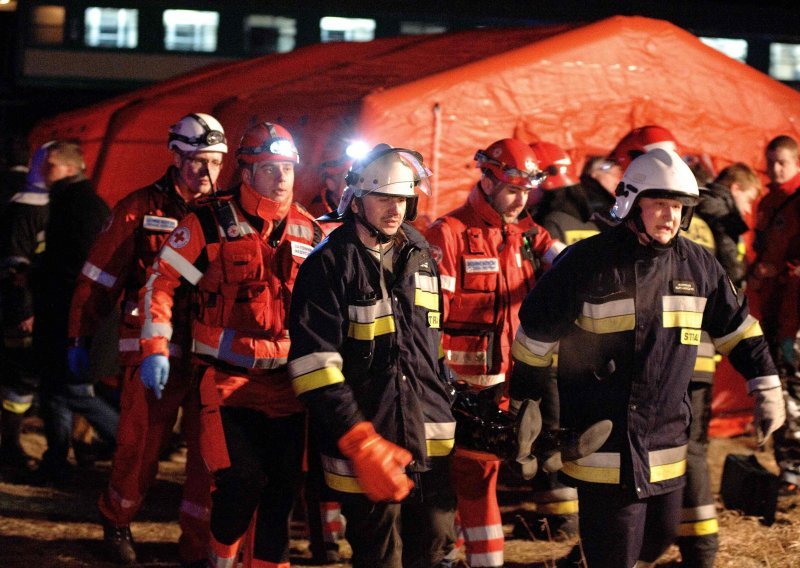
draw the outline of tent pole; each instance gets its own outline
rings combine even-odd
[[[438,211],[438,192],[439,186],[438,179],[436,174],[439,170],[440,145],[441,139],[441,109],[440,105],[437,101],[433,106],[433,132],[432,149],[431,168],[434,174],[432,179],[431,190],[431,196],[426,213],[430,213],[430,211]]]

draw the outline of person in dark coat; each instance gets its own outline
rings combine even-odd
[[[113,445],[119,418],[117,411],[102,398],[96,397],[88,376],[74,376],[67,369],[67,329],[70,304],[77,280],[93,242],[109,215],[109,208],[85,176],[85,166],[80,145],[70,141],[57,141],[49,147],[42,169],[45,184],[50,192],[50,212],[46,229],[47,246],[42,259],[40,277],[34,282],[34,343],[40,367],[42,410],[48,447],[34,480],[42,483],[57,483],[69,480],[70,468],[67,458],[71,434],[73,411],[82,414],[92,425],[103,440]]]

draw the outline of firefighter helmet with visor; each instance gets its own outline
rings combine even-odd
[[[406,219],[412,221],[416,218],[417,200],[417,189],[427,195],[431,195],[430,178],[433,173],[424,165],[422,155],[415,151],[402,148],[394,148],[386,144],[378,144],[364,157],[354,162],[346,177],[347,186],[342,196],[337,212],[340,218],[346,214],[353,198],[360,198],[373,193],[377,194],[407,197]]]
[[[633,217],[638,209],[637,204],[640,197],[675,199],[683,205],[681,228],[687,229],[695,206],[699,200],[699,192],[696,178],[689,167],[675,151],[656,148],[634,159],[626,170],[616,190],[616,200],[611,212],[613,216],[619,220],[624,220]]]

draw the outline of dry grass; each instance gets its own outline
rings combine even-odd
[[[108,463],[101,463],[91,469],[81,471],[77,479],[62,489],[39,488],[20,484],[0,483],[0,567],[9,568],[95,567],[110,568],[115,565],[103,561],[99,545],[102,535],[95,510],[95,500],[107,481]],[[760,524],[759,520],[719,508],[721,547],[716,566],[720,568],[800,568],[800,497],[780,501],[775,523],[770,528]],[[179,455],[162,465],[159,480],[147,500],[139,521],[132,526],[142,567],[178,567],[175,543],[178,536],[178,528],[174,520],[180,496],[182,459]],[[510,568],[554,566],[554,562],[568,553],[575,541],[561,543],[507,539],[505,548],[506,566]],[[729,453],[752,453],[754,449],[751,438],[713,439],[709,454],[713,488],[717,492],[725,455]],[[501,491],[505,528],[510,533],[515,511],[531,507],[525,503],[525,490],[505,487]],[[300,527],[296,525],[292,545],[292,565],[307,565],[309,554]],[[35,454],[42,454],[43,442],[39,434],[27,434],[24,440],[28,450]],[[678,566],[678,551],[674,546],[658,563],[663,566]],[[776,470],[770,454],[761,452],[758,457],[767,468]],[[342,545],[344,556],[349,556],[349,549],[343,540]]]

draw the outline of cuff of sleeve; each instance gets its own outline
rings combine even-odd
[[[160,354],[169,357],[169,343],[167,338],[161,337],[155,337],[153,338],[140,340],[141,350],[141,355],[142,359],[151,355]]]
[[[778,375],[770,375],[768,376],[757,377],[747,381],[747,386],[748,394],[752,394],[756,391],[766,390],[782,386]]]

